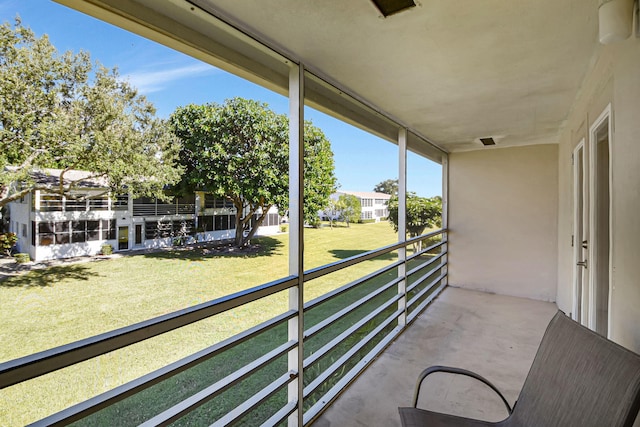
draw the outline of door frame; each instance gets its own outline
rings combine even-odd
[[[611,337],[611,319],[613,280],[612,270],[613,252],[613,215],[612,160],[613,124],[613,116],[610,102],[589,128],[589,175],[588,179],[589,185],[589,236],[590,240],[589,244],[588,255],[591,271],[589,274],[589,328],[596,331],[596,313],[597,309],[596,298],[596,279],[598,267],[598,260],[596,259],[595,252],[598,244],[595,226],[596,216],[595,196],[596,176],[595,177],[597,139],[596,134],[598,130],[607,119],[608,121],[608,147],[609,163],[608,172],[609,202],[609,219],[608,223],[609,231],[609,272],[608,270],[609,281],[607,315],[607,337]]]
[[[588,208],[589,204],[588,183],[588,167],[585,138],[582,138],[573,151],[573,189],[574,193],[573,204],[573,234],[572,238],[573,254],[572,272],[573,294],[573,308],[572,306],[573,319],[584,325],[588,325],[589,315],[589,293],[590,291],[588,266],[582,270],[582,279],[578,281],[578,264],[584,257],[587,261],[589,256],[585,257],[583,252],[582,240],[588,240],[589,226]],[[578,161],[582,162],[582,180],[580,186],[579,166]],[[578,213],[578,207],[579,197],[582,197],[582,211]],[[581,214],[582,224],[579,228],[578,214]],[[581,158],[577,155],[581,152]],[[578,238],[580,235],[582,239]]]

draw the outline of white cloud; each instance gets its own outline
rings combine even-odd
[[[203,63],[186,66],[161,70],[138,71],[126,74],[122,77],[126,80],[141,93],[146,94],[160,91],[164,89],[173,82],[184,79],[217,72],[218,70],[212,66]]]

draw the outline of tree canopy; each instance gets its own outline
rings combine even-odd
[[[173,130],[182,143],[180,161],[186,170],[181,184],[185,189],[206,191],[231,200],[236,208],[236,246],[246,245],[262,222],[272,206],[277,206],[281,213],[287,209],[289,195],[288,172],[288,117],[272,112],[265,103],[234,97],[223,104],[190,105],[178,108],[172,115],[170,119]],[[310,224],[318,223],[318,211],[325,207],[336,185],[333,156],[329,142],[321,130],[306,121],[304,132],[304,221]],[[256,222],[251,220],[256,214],[260,214]]]
[[[347,224],[348,227],[350,223],[355,223],[360,219],[361,215],[361,204],[357,197],[353,195],[347,194],[341,194],[338,199],[336,203],[336,209],[339,213],[339,218]]]
[[[387,194],[394,196],[397,196],[398,190],[398,179],[387,179],[377,184],[373,189],[374,192],[377,192]]]
[[[77,183],[64,177],[72,169],[90,171],[91,176],[105,182],[112,193],[130,193],[134,196],[148,196],[163,197],[163,186],[179,181],[181,170],[176,163],[180,143],[170,132],[166,122],[155,117],[155,107],[119,76],[117,69],[108,69],[97,62],[93,64],[88,53],[58,52],[46,35],[38,37],[17,18],[15,24],[5,23],[0,26],[0,148],[0,207],[25,195],[36,187],[32,172],[45,168],[61,169],[58,186],[48,190],[67,196]]]
[[[430,197],[432,198],[420,197],[411,191],[406,194],[407,214],[406,222],[407,234],[411,237],[421,236],[426,228],[441,227],[442,219],[442,200],[440,196]],[[392,196],[388,203],[389,217],[388,219],[396,232],[398,232],[398,196]]]

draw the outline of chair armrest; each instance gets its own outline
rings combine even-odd
[[[483,377],[471,371],[453,367],[441,366],[432,366],[422,371],[418,378],[414,394],[413,407],[417,408],[419,394],[422,383],[426,377],[434,373],[439,372],[448,373],[466,376],[473,378],[485,384],[498,394],[507,408],[509,414],[512,414],[512,409],[506,399],[498,389],[490,382]]]

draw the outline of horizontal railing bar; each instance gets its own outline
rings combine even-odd
[[[408,277],[425,268],[436,262],[438,260],[442,258],[446,253],[442,253],[436,256],[435,256],[428,261],[424,263],[418,265],[412,269],[407,272]]]
[[[369,333],[361,340],[338,359],[309,384],[303,389],[303,396],[306,398],[314,391],[335,372],[342,366],[362,348],[367,344],[386,327],[394,321],[404,312],[400,309],[393,313],[379,325]]]
[[[384,303],[375,310],[360,320],[327,343],[306,358],[304,359],[303,366],[306,368],[324,356],[358,329],[363,326],[393,304],[402,298],[402,294],[398,294]]]
[[[153,337],[187,325],[287,289],[297,285],[298,279],[292,275],[285,278],[274,281],[191,307],[78,341],[0,364],[0,389],[40,376]]]
[[[219,427],[232,425],[239,421],[240,418],[273,395],[289,383],[299,376],[293,371],[284,374],[259,392],[228,413],[222,418],[215,422],[209,427]]]
[[[247,364],[213,384],[157,415],[140,425],[140,427],[144,427],[167,426],[197,408],[204,404],[247,377],[274,360],[297,346],[297,341],[293,340],[283,344],[255,360]]]
[[[260,426],[263,427],[271,427],[276,426],[283,422],[296,410],[298,405],[296,400],[288,403]]]
[[[349,290],[362,284],[403,264],[403,261],[397,261],[393,263],[349,283],[322,295],[304,304],[304,310],[306,311],[312,308],[338,296]]]
[[[140,392],[158,383],[205,361],[218,354],[250,339],[296,316],[298,311],[291,310],[224,340],[198,352],[127,383],[40,420],[30,426],[54,426],[65,425],[86,417],[104,408],[112,405],[130,396]]]
[[[441,263],[439,264],[422,275],[410,285],[406,289],[407,295],[429,278],[432,277],[440,272],[440,274],[443,274],[443,270],[446,264]]]
[[[438,296],[447,285],[444,283],[440,283],[442,284],[417,307],[408,315],[407,319],[408,323],[412,323],[415,318]]]
[[[315,404],[304,413],[303,424],[306,425],[315,419],[326,406],[330,405],[345,388],[361,374],[363,370],[375,360],[375,358],[399,336],[404,328],[397,326],[386,336],[362,359],[348,372]]]
[[[410,307],[426,293],[434,287],[438,282],[442,281],[443,278],[446,277],[446,273],[442,272],[440,275],[433,280],[412,298],[407,302],[407,307]]]
[[[441,241],[436,243],[409,256],[406,257],[407,261],[409,261],[420,256],[425,254],[447,243],[446,239]]]
[[[444,233],[444,228],[430,233],[412,238],[403,242],[396,243],[377,249],[366,252],[329,264],[306,271],[303,277],[305,282],[340,270],[363,261],[369,260],[409,245],[415,242]]]
[[[387,290],[402,280],[404,278],[397,278],[382,286],[377,288],[373,291],[339,311],[328,317],[324,320],[311,327],[305,331],[305,339],[310,338],[343,317],[364,304]]]

